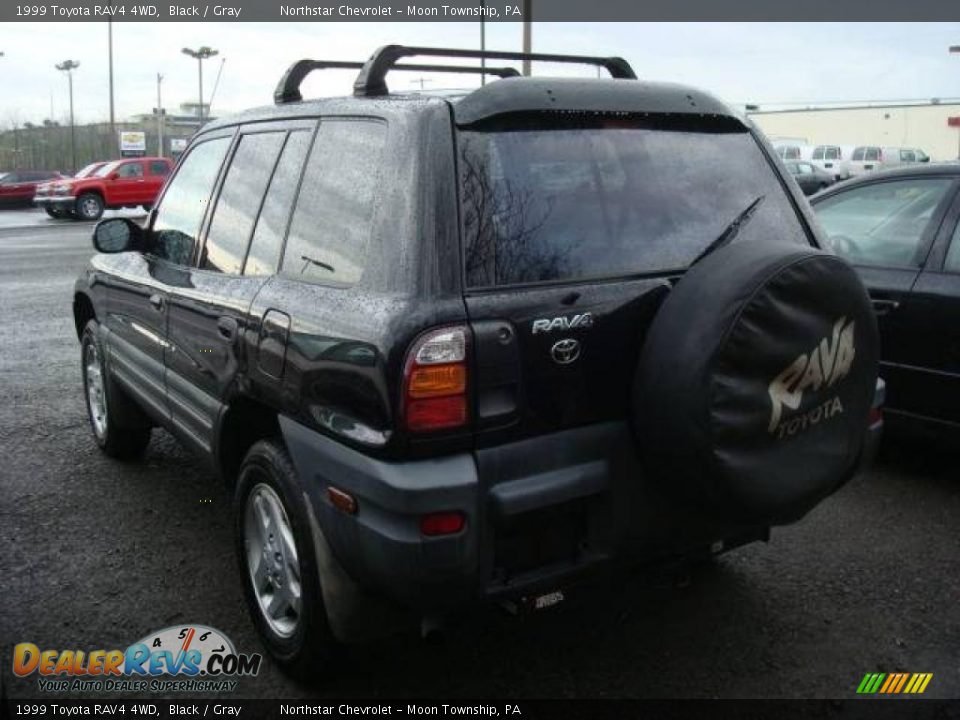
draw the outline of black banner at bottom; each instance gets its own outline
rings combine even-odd
[[[22,700],[6,699],[0,703],[0,719],[90,717],[129,718],[242,718],[261,720],[304,718],[419,718],[423,717],[480,719],[505,718],[520,720],[596,720],[628,718],[683,720],[695,718],[699,720],[788,720],[792,718],[821,718],[825,720],[899,720],[903,718],[960,719],[960,700],[890,699],[821,700],[421,700],[381,700],[373,703],[367,700],[231,700],[187,699],[165,700],[53,699],[49,698]]]

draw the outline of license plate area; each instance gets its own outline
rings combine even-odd
[[[494,576],[502,580],[548,566],[575,562],[581,554],[587,535],[587,504],[582,499],[558,504],[503,518],[497,526],[494,557]]]

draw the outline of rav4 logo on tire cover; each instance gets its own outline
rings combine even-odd
[[[783,407],[796,411],[800,407],[804,393],[809,389],[816,392],[825,387],[831,387],[849,373],[855,356],[854,331],[855,322],[842,317],[834,325],[831,334],[820,341],[809,353],[801,354],[770,383],[768,390],[772,406],[768,432],[775,433],[781,438],[795,433],[843,411],[839,396],[834,396],[800,416],[782,421]]]

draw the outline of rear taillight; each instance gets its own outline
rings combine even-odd
[[[412,346],[405,361],[403,391],[403,418],[406,429],[412,432],[428,432],[466,426],[469,417],[467,396],[468,384],[467,349],[468,329],[462,325],[432,330],[421,336]]]

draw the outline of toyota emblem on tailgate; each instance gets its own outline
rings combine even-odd
[[[580,351],[580,344],[578,340],[569,338],[558,341],[551,348],[551,355],[554,361],[559,364],[564,365],[572,363],[579,357]]]

